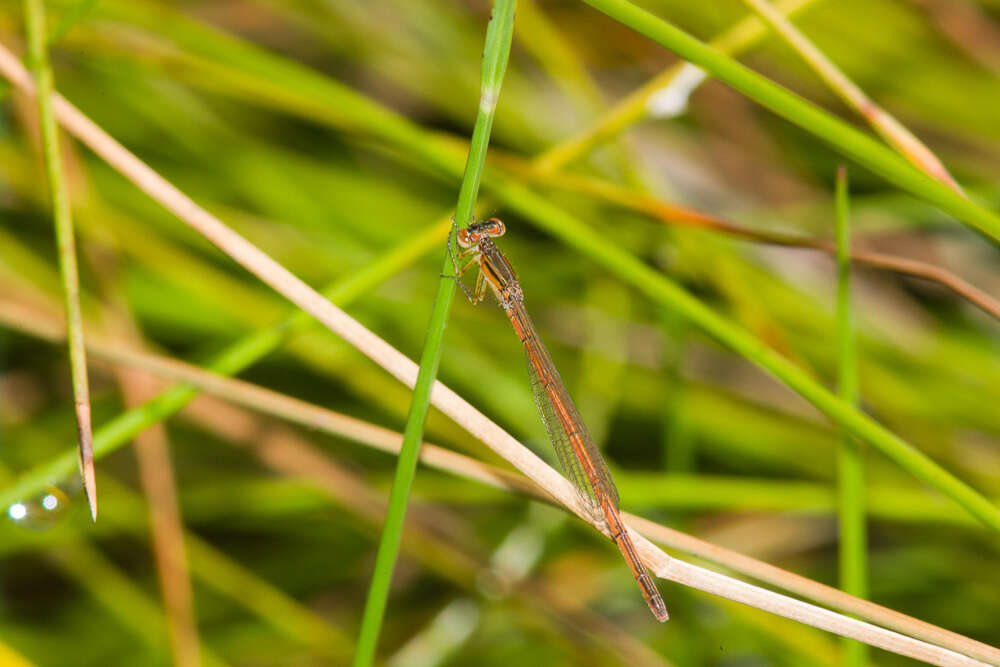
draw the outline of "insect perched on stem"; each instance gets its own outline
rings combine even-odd
[[[456,240],[462,251],[452,258],[458,283],[472,303],[479,303],[485,296],[488,285],[492,289],[524,347],[533,395],[543,422],[563,470],[579,491],[585,502],[606,524],[610,534],[622,553],[646,601],[655,617],[662,622],[668,620],[668,614],[663,600],[641,561],[620,515],[618,493],[607,465],[567,391],[524,305],[523,291],[510,264],[493,240],[505,233],[505,224],[496,217],[457,231]],[[480,268],[474,290],[470,291],[459,278],[476,264]],[[457,258],[470,257],[468,263],[460,269]]]

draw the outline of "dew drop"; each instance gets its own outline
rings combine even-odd
[[[50,486],[45,491],[34,497],[14,503],[8,507],[7,514],[12,521],[23,527],[36,530],[42,530],[52,527],[66,514],[69,507],[69,499],[63,491],[54,486]]]
[[[20,521],[26,517],[28,511],[26,505],[23,503],[19,502],[12,505],[9,509],[9,516],[16,521]]]

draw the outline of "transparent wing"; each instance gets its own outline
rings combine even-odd
[[[618,493],[606,464],[591,435],[563,384],[547,350],[541,342],[531,320],[522,307],[509,314],[516,318],[523,332],[528,371],[533,395],[544,425],[564,473],[580,491],[582,496],[594,507],[599,507],[598,494],[606,495],[617,510],[619,503]],[[594,471],[594,485],[587,474],[585,464],[581,461],[574,448],[574,440]]]

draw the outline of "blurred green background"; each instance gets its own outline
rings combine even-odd
[[[413,121],[418,140],[462,158],[479,98],[479,64],[489,4],[479,0],[216,0],[53,0],[46,2],[57,90],[178,187],[316,288],[353,279],[390,254],[399,259],[385,277],[357,292],[345,309],[411,358],[419,356],[443,255],[445,225],[459,182],[396,139],[394,113]],[[662,48],[578,2],[523,0],[490,150],[497,165],[673,279],[833,389],[836,377],[835,266],[825,252],[768,245],[689,226],[665,225],[606,192],[608,184],[721,215],[754,230],[832,239],[836,153],[712,79],[695,89],[683,114],[661,120],[640,116],[551,176],[533,173],[528,161],[605,117],[607,109],[677,61]],[[505,251],[519,273],[534,318],[618,482],[623,508],[831,585],[837,585],[836,430],[803,399],[487,196],[479,212],[506,220]],[[655,625],[613,545],[558,510],[421,466],[379,648],[379,659],[398,665],[526,664],[836,665],[843,645],[826,633],[660,581],[672,621]],[[185,530],[197,634],[205,664],[343,664],[350,660],[396,458],[355,443],[202,397],[153,436],[168,446]],[[76,476],[8,509],[0,527],[0,659],[45,665],[184,664],[171,642],[151,538],[142,466],[162,481],[164,460],[149,456],[125,446],[97,464],[102,516],[92,526]],[[283,321],[290,306],[72,140],[63,147],[74,205],[87,333],[203,365],[237,340]],[[926,142],[978,200],[995,209],[1000,161],[1000,1],[814,0],[804,5],[794,21],[848,76]],[[938,284],[857,266],[853,278],[862,409],[992,499],[1000,497],[1000,322]],[[0,82],[0,485],[73,447],[76,436],[65,347],[29,333],[60,318],[58,274],[33,102]],[[1000,642],[996,537],[949,501],[866,448],[871,600],[988,643]],[[239,376],[247,381],[398,431],[405,422],[409,392],[347,344],[317,327],[306,327]],[[860,168],[851,168],[852,233],[858,245],[951,269],[988,294],[1000,294],[997,252],[988,241]],[[452,312],[439,377],[546,459],[553,460],[530,395],[520,347],[501,310],[457,300]],[[861,127],[860,123],[782,41],[765,34],[738,56],[744,63]],[[748,16],[739,0],[696,3],[650,0],[642,5],[707,41]],[[123,390],[121,369],[95,358],[91,370],[95,429],[162,384]],[[431,412],[426,439],[496,464],[503,462],[443,416]],[[21,4],[0,2],[0,45],[24,55]],[[913,664],[889,653],[872,651],[873,665]]]

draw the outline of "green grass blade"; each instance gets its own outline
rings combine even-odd
[[[354,662],[355,667],[370,665],[374,657],[402,532],[408,499],[415,472],[432,390],[440,360],[445,327],[456,287],[455,280],[445,276],[450,270],[451,258],[449,254],[445,258],[438,290],[431,315],[401,449],[389,498],[385,522],[377,553],[371,584],[365,606]],[[516,0],[496,0],[487,30],[483,58],[480,102],[456,209],[456,221],[465,227],[471,222],[482,176],[490,134],[512,42]]]
[[[996,242],[1000,242],[1000,216],[977,205],[915,167],[890,149],[790,91],[753,71],[658,17],[624,0],[585,0],[588,4],[709,72],[716,77],[782,117],[810,132],[847,156],[899,187],[923,199],[986,235]]]
[[[847,433],[843,433],[838,450],[838,484],[839,562],[841,589],[859,598],[867,598],[867,546],[865,496],[863,461],[858,443]],[[837,249],[837,305],[836,318],[839,362],[838,367],[838,387],[841,398],[856,408],[859,396],[853,309],[851,303],[850,270],[849,190],[846,168],[842,166],[837,170],[835,230]],[[853,667],[861,667],[867,663],[867,646],[863,643],[844,639],[844,664]]]
[[[79,444],[79,465],[92,517],[96,522],[97,512],[96,482],[94,468],[90,401],[84,341],[76,251],[68,185],[65,180],[59,143],[60,137],[51,99],[54,87],[52,70],[48,58],[43,0],[25,0],[24,7],[30,59],[34,74],[41,132],[41,139],[56,235],[68,334],[67,339]]]

